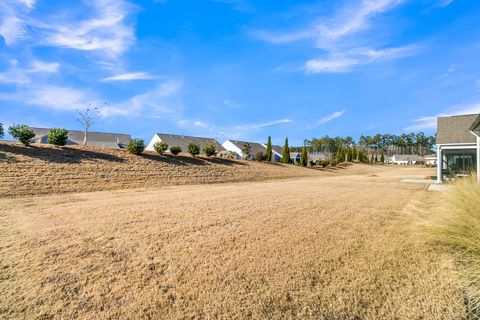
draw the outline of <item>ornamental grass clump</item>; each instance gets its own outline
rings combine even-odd
[[[458,180],[451,185],[451,189],[445,195],[440,204],[432,214],[431,221],[427,228],[428,231],[436,243],[448,250],[453,252],[460,267],[461,276],[460,280],[465,289],[468,310],[473,319],[477,319],[480,315],[480,183],[474,177]]]

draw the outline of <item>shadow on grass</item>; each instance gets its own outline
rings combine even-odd
[[[312,169],[320,171],[331,172],[336,172],[342,170],[344,170],[353,165],[354,164],[348,163],[343,163],[333,167],[330,166],[326,167],[316,167],[318,166],[312,167]]]
[[[0,153],[3,152],[8,153],[14,156],[18,155],[54,163],[79,163],[86,160],[94,161],[99,160],[114,162],[123,162],[126,160],[112,154],[90,149],[81,149],[65,147],[60,148],[48,147],[41,147],[33,145],[28,147],[14,143],[2,143],[0,146]]]
[[[194,165],[199,166],[206,165],[210,163],[229,166],[240,165],[246,165],[238,161],[228,159],[220,158],[193,157],[181,155],[176,156],[168,154],[162,155],[162,156],[157,154],[151,153],[144,153],[139,156],[152,161],[159,161],[175,165]]]

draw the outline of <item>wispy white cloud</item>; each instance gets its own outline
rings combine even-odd
[[[404,47],[381,49],[383,50],[376,50],[369,48],[355,48],[333,57],[308,60],[305,64],[304,69],[306,73],[334,73],[350,71],[354,66],[374,63],[381,61],[387,61],[405,57],[415,54],[419,50],[419,46],[410,45]]]
[[[312,41],[315,47],[321,50],[320,57],[308,60],[300,70],[310,73],[317,73],[346,72],[351,70],[353,66],[394,60],[406,57],[415,54],[418,50],[418,46],[409,45],[391,48],[374,49],[371,44],[359,45],[366,38],[358,39],[353,37],[359,33],[373,28],[372,20],[376,16],[399,6],[404,0],[359,0],[338,10],[332,17],[323,17],[320,22],[315,23],[306,28],[283,32],[270,32],[263,30],[252,31],[251,35],[256,38],[274,44],[284,44],[302,40]]]
[[[28,70],[29,72],[38,73],[57,73],[60,67],[60,63],[56,62],[47,62],[39,60],[34,60],[31,65],[30,69]]]
[[[106,82],[119,81],[123,81],[144,80],[150,80],[155,78],[154,76],[146,72],[126,72],[128,73],[124,73],[109,77],[104,78],[102,81]]]
[[[370,27],[370,20],[376,15],[389,10],[399,5],[404,0],[361,0],[355,5],[350,4],[342,9],[332,17],[328,18],[322,18],[320,23],[316,23],[303,29],[284,32],[271,32],[263,30],[255,30],[251,32],[251,35],[261,40],[269,42],[273,44],[283,44],[308,39],[314,40],[319,48],[331,48],[332,42]]]
[[[86,14],[85,18],[79,20],[74,11],[54,12],[52,16],[48,16],[37,19],[31,15],[35,8],[35,0],[3,0],[0,4],[0,35],[4,38],[7,45],[12,45],[26,37],[28,29],[35,33],[35,37],[30,37],[29,40],[33,45],[62,47],[85,51],[98,51],[109,57],[117,57],[126,51],[135,41],[135,32],[133,24],[127,22],[128,17],[133,8],[126,0],[84,0],[82,12]]]
[[[35,0],[3,0],[0,4],[0,35],[4,40],[7,45],[12,45],[24,37],[26,31],[24,26],[26,25],[25,20],[28,14],[35,4]]]
[[[23,85],[30,83],[34,74],[51,73],[57,73],[60,67],[60,64],[55,62],[46,62],[39,60],[33,60],[28,68],[23,67],[23,68],[19,66],[18,60],[13,59],[9,61],[10,66],[7,70],[0,73],[0,83],[6,84],[10,84]]]
[[[218,138],[225,138],[240,139],[248,137],[255,133],[257,133],[267,128],[279,125],[283,125],[293,122],[289,119],[281,119],[263,122],[247,123],[228,126],[218,125],[203,121],[204,120],[196,120],[182,119],[177,122],[177,125],[184,128],[194,129],[195,134],[204,135],[209,135]]]
[[[325,117],[322,118],[315,123],[307,126],[307,129],[313,129],[317,128],[334,120],[341,117],[345,114],[346,110],[340,110],[342,111],[337,111],[325,116]]]
[[[439,0],[439,4],[437,4],[441,7],[446,7],[453,3],[455,1],[453,0]]]
[[[4,93],[0,94],[0,100],[7,100],[29,105],[58,110],[74,110],[79,108],[81,106],[95,101],[91,99],[92,95],[85,91],[63,86],[59,86],[45,85],[46,86],[24,87],[20,88],[16,93]]]
[[[131,7],[127,2],[120,0],[97,0],[87,2],[93,10],[91,16],[87,19],[73,22],[65,21],[51,24],[39,23],[36,26],[45,30],[45,38],[40,44],[69,48],[86,51],[100,51],[110,56],[114,57],[119,55],[126,51],[135,41],[135,35],[133,26],[126,23],[127,16]]]
[[[480,103],[476,104],[464,106],[455,106],[449,109],[450,111],[429,116],[424,116],[413,120],[413,124],[405,128],[405,131],[413,131],[427,129],[432,129],[436,128],[437,124],[437,118],[440,117],[469,114],[480,114]]]
[[[164,118],[168,117],[174,119],[178,117],[182,111],[181,103],[177,100],[177,95],[181,87],[181,83],[177,81],[167,81],[160,84],[154,89],[134,96],[123,101],[113,102],[107,101],[106,106],[103,99],[95,91],[88,89],[75,88],[63,86],[43,85],[24,85],[19,87],[16,92],[10,93],[0,93],[0,101],[13,101],[19,103],[48,109],[64,111],[70,111],[85,107],[90,104],[101,105],[100,113],[102,117],[121,116],[141,116],[153,118]]]
[[[211,0],[214,2],[227,4],[232,6],[234,10],[244,13],[247,12],[254,12],[255,8],[249,1],[245,0]]]
[[[304,68],[307,73],[336,73],[349,71],[351,67],[358,64],[358,61],[350,58],[328,58],[326,59],[312,59],[307,61]]]
[[[101,112],[103,116],[142,116],[154,118],[176,117],[180,115],[183,109],[182,105],[177,96],[182,86],[181,82],[171,80],[160,84],[154,89],[134,96],[127,100],[110,104],[103,108]]]
[[[319,120],[318,124],[321,125],[325,124],[329,122],[342,116],[346,111],[347,110],[341,110],[343,111],[338,111],[331,114]]]

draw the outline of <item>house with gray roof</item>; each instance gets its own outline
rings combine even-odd
[[[200,154],[204,154],[204,148],[205,144],[215,142],[217,154],[218,153],[226,151],[221,144],[217,142],[214,138],[202,137],[190,136],[169,134],[155,133],[145,150],[150,151],[155,151],[154,147],[155,143],[160,142],[166,143],[169,147],[173,146],[177,146],[181,147],[183,153],[188,153],[188,144],[191,142],[196,142],[200,147]],[[168,149],[167,152],[171,152]]]
[[[100,132],[87,132],[87,136],[86,145],[94,147],[114,149],[122,149],[126,147],[131,139],[131,135],[127,134],[106,133]],[[83,145],[85,135],[85,131],[68,130],[68,139],[66,145]],[[52,129],[44,128],[31,128],[35,134],[35,137],[33,139],[33,143],[48,144],[48,132]]]
[[[254,159],[254,155],[259,152],[267,153],[266,152],[266,147],[265,145],[260,143],[252,142],[237,140],[226,140],[222,145],[226,150],[236,154],[239,155],[240,160],[241,159],[245,159],[247,155],[244,155],[242,150],[246,144],[250,144],[250,154],[247,160],[251,160]]]
[[[231,153],[239,155],[238,159],[244,159],[244,156],[242,150],[245,144],[249,144],[251,148],[250,155],[250,159],[254,159],[256,153],[261,152],[265,154],[267,149],[267,145],[263,143],[250,142],[246,141],[234,140],[226,140],[222,145],[225,149],[231,152]],[[272,145],[272,161],[276,162],[280,162],[282,158],[283,154],[283,147],[276,145]]]
[[[409,165],[414,164],[412,165],[419,164],[423,164],[425,160],[424,159],[424,158],[419,156],[419,155],[414,154],[410,154],[396,155],[396,154],[392,156],[391,161],[392,164],[405,165]]]
[[[444,117],[439,117],[437,121],[437,181],[440,183],[449,177],[452,178],[456,176],[464,176],[476,171],[477,177],[480,181],[480,115],[476,114],[464,115]]]
[[[276,145],[272,145],[272,161],[279,162],[280,162],[283,157],[283,148],[280,146]],[[265,143],[265,147],[266,149],[266,145]]]

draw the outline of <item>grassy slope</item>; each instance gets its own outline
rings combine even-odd
[[[160,156],[151,152],[140,156],[131,155],[122,150],[98,149],[78,146],[59,149],[43,145],[25,147],[15,143],[0,143],[0,196],[34,195],[65,192],[81,192],[132,188],[155,187],[171,185],[217,183],[263,180],[314,175],[319,173],[312,170],[297,167],[272,164],[227,160],[223,159],[194,158],[187,156],[174,157],[170,156]]]

